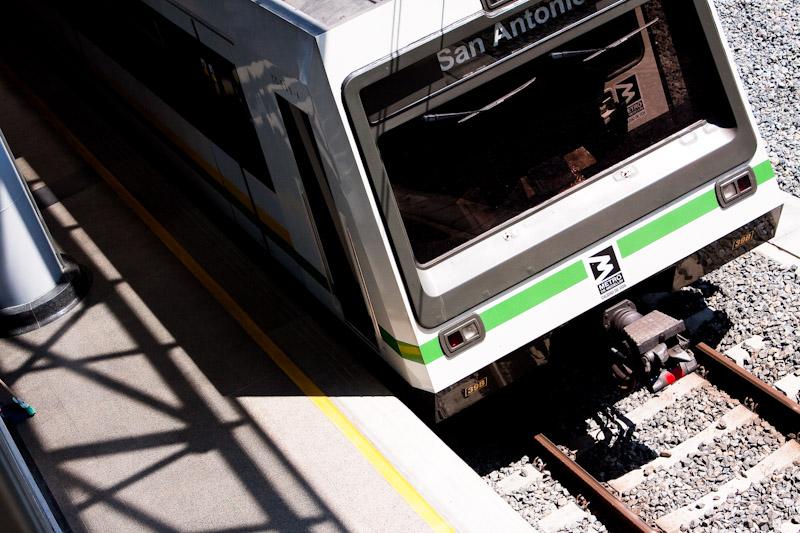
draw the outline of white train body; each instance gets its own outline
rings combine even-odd
[[[135,9],[154,41],[167,43],[166,33],[180,30],[196,41],[207,76],[221,94],[244,103],[255,135],[248,146],[264,154],[265,168],[251,152],[215,133],[213,120],[200,119],[167,88],[155,88],[135,58],[110,36],[69,13],[75,8],[59,6],[62,27],[91,65],[210,177],[201,186],[252,236],[266,246],[321,301],[373,343],[384,359],[414,387],[470,403],[507,381],[496,361],[526,348],[556,328],[660,272],[680,264],[674,285],[690,281],[716,265],[701,251],[727,237],[734,244],[717,259],[723,262],[771,235],[782,203],[774,174],[757,133],[710,0],[539,0],[483,3],[479,0],[126,0],[122,2],[88,2],[109,27],[132,24],[129,9]],[[461,408],[456,400],[441,406],[443,417]],[[750,178],[732,186],[720,180]],[[230,81],[221,71],[233,67]]]

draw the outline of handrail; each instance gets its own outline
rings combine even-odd
[[[6,426],[4,421],[0,418],[0,515],[3,521],[3,531],[26,533],[61,533],[63,532],[38,486]]]

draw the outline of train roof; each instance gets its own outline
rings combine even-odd
[[[283,2],[296,9],[315,21],[321,26],[326,27],[331,27],[336,26],[361,14],[375,7],[388,2],[392,0],[283,0]]]

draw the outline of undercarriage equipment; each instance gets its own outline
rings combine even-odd
[[[652,392],[657,392],[697,369],[698,364],[686,338],[681,335],[686,329],[684,322],[656,310],[644,315],[638,312],[635,305],[629,300],[623,300],[605,311],[603,317],[603,323],[611,338],[612,371],[614,376],[620,380],[624,388],[632,388],[642,379]]]

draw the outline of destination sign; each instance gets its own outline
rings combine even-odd
[[[424,97],[440,90],[518,51],[595,13],[602,7],[609,5],[609,0],[542,0],[533,3],[527,8],[501,20],[459,41],[446,46],[433,55],[429,56],[362,90],[362,99],[368,115],[373,123]]]
[[[500,21],[476,34],[441,50],[437,55],[441,70],[461,78],[514,52],[528,44],[535,42],[557,31],[596,10],[597,1],[587,0],[546,0],[513,16]]]

